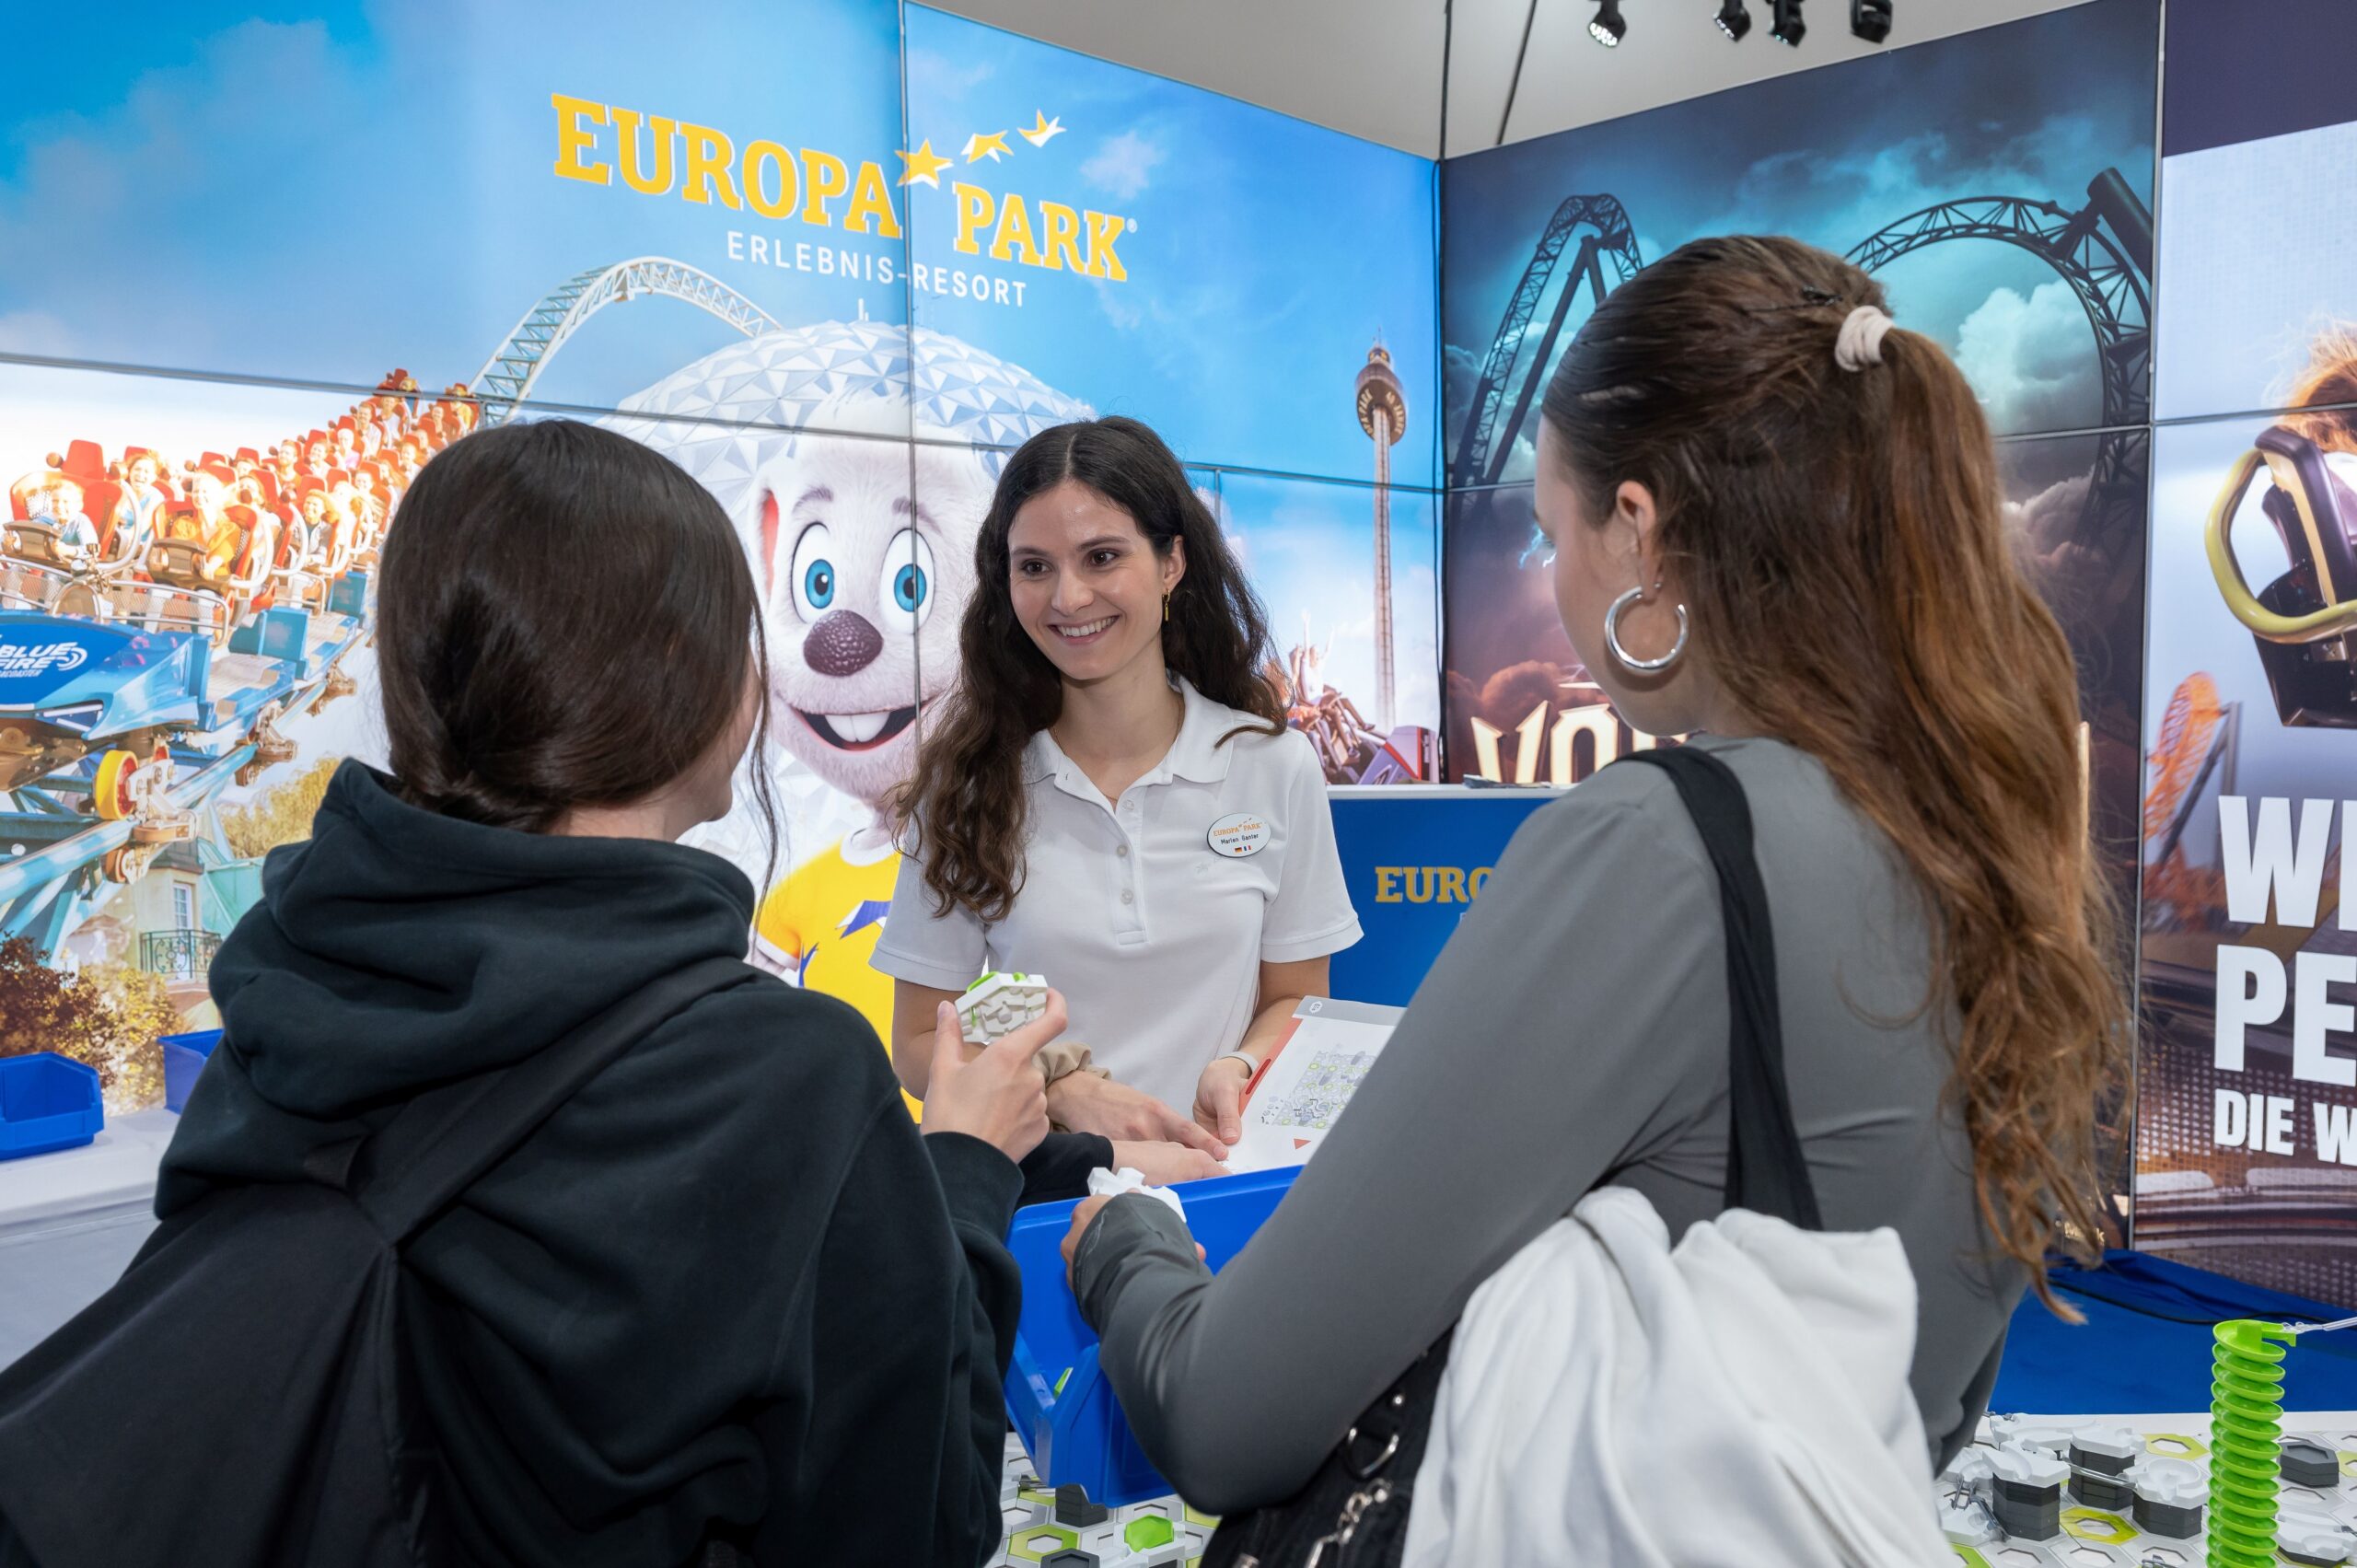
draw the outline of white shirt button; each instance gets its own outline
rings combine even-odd
[[[1133,893],[1128,889],[1124,889],[1120,896],[1120,900],[1125,906],[1133,903]]]
[[[1130,846],[1125,843],[1117,848],[1117,856],[1122,858],[1128,858],[1131,853]]]

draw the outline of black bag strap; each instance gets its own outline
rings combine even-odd
[[[1754,852],[1753,822],[1742,786],[1728,765],[1697,748],[1682,746],[1631,753],[1622,760],[1650,764],[1668,773],[1691,818],[1717,874],[1725,928],[1730,1021],[1731,1129],[1724,1202],[1780,1218],[1807,1230],[1822,1230],[1821,1215],[1792,1111],[1785,1074],[1771,916]]]
[[[737,958],[711,958],[668,975],[623,999],[545,1048],[511,1066],[444,1086],[414,1098],[389,1123],[349,1150],[331,1183],[349,1191],[389,1242],[399,1246],[527,1139],[593,1077],[656,1028],[703,996],[750,979],[758,972]]]

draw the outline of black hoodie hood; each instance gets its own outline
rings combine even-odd
[[[168,1180],[177,1168],[268,1180],[298,1175],[302,1152],[382,1119],[374,1115],[436,1085],[523,1059],[655,979],[712,956],[744,957],[755,902],[750,881],[717,855],[668,842],[539,835],[451,819],[402,802],[385,775],[349,761],[333,776],[308,842],[275,850],[265,864],[262,898],[222,944],[210,975],[226,1037],[199,1086],[213,1115],[186,1121],[171,1152],[159,1211],[194,1195]]]

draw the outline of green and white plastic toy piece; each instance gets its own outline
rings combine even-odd
[[[2214,1325],[2212,1455],[2208,1533],[2210,1568],[2272,1568],[2277,1544],[2282,1363],[2294,1331],[2279,1324],[2234,1319]]]
[[[961,995],[957,1005],[962,1031],[970,1042],[985,1045],[1040,1017],[1045,1014],[1049,986],[1043,975],[1015,972],[991,971],[981,977]]]

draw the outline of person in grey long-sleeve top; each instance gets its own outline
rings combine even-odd
[[[2090,1126],[2124,1013],[2100,943],[2103,904],[2080,813],[2074,681],[2067,646],[2005,550],[1991,442],[1968,388],[1934,343],[1891,328],[1877,285],[1846,262],[1788,240],[1697,241],[1645,271],[1599,306],[1553,377],[1539,436],[1536,512],[1555,550],[1555,595],[1574,647],[1632,726],[1684,734],[1730,765],[1748,797],[1773,927],[1787,1080],[1801,1144],[1829,1229],[1895,1228],[1919,1286],[1912,1388],[1935,1466],[1968,1443],[1993,1384],[2011,1311],[2041,1266],[2058,1213],[2091,1235]],[[1193,1505],[1227,1515],[1295,1493],[1353,1421],[1457,1317],[1479,1284],[1599,1184],[1633,1187],[1655,1204],[1673,1238],[1720,1212],[1729,1139],[1727,960],[1718,887],[1696,828],[1659,769],[1612,766],[1526,822],[1341,1120],[1265,1227],[1214,1279],[1175,1214],[1136,1197],[1084,1203],[1065,1245],[1081,1311],[1102,1336],[1101,1363],[1145,1451]]]
[[[1078,1251],[1075,1281],[1085,1314],[1105,1338],[1104,1365],[1145,1448],[1198,1506],[1223,1513],[1294,1491],[1353,1420],[1458,1315],[1476,1285],[1600,1183],[1643,1191],[1675,1236],[1720,1211],[1728,1130],[1725,953],[1717,885],[1697,832],[1666,774],[1632,764],[1608,769],[1525,823],[1344,1116],[1265,1227],[1213,1283],[1178,1220],[1159,1203],[1109,1204]],[[1771,739],[1699,740],[1734,768],[1749,798],[1772,916],[1794,1117],[1829,1229],[1895,1225],[1924,1283],[1913,1384],[1929,1437],[1943,1454],[1965,1441],[1985,1400],[2021,1274],[1969,1261],[1983,1251],[1960,1128],[1939,1108],[1947,1069],[1935,1016],[1923,1013],[1929,948],[1922,911],[1882,837],[1848,807],[1810,756]]]

